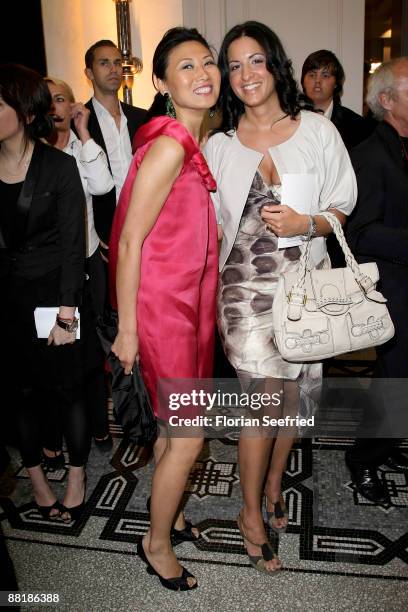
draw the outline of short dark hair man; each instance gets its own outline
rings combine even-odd
[[[384,381],[379,386],[379,410],[374,425],[378,424],[378,436],[395,435],[406,437],[406,402],[402,379],[408,379],[408,321],[407,316],[408,292],[408,58],[399,58],[381,65],[371,77],[368,85],[367,102],[379,124],[372,135],[352,151],[351,158],[356,173],[359,195],[357,205],[350,218],[347,233],[350,246],[360,262],[375,261],[379,269],[381,286],[380,290],[387,299],[387,303],[395,328],[395,336],[385,344],[377,348],[376,379],[392,379],[392,393],[384,392]],[[385,479],[380,481],[377,474],[377,467],[382,464],[388,465],[392,471],[408,473],[408,457],[395,448],[396,439],[383,437],[374,439],[357,439],[354,446],[346,452],[346,460],[359,493],[374,503],[386,504],[390,501]],[[365,420],[362,425],[366,429],[373,421],[372,409],[367,405]],[[383,429],[384,423],[390,429],[384,433]]]
[[[355,112],[341,105],[341,99],[345,77],[343,67],[335,54],[328,50],[323,49],[312,53],[306,59],[302,68],[301,83],[304,93],[313,103],[315,109],[320,109],[334,124],[338,130],[346,147],[349,151],[372,133],[373,126]]]
[[[97,233],[104,244],[108,245],[112,221],[117,201],[132,158],[132,140],[137,129],[143,123],[146,113],[144,109],[131,106],[119,101],[118,94],[121,85],[123,73],[121,52],[111,40],[101,40],[94,43],[87,51],[85,55],[85,74],[91,80],[95,94],[85,105],[90,111],[88,129],[92,138],[100,145],[107,155],[110,169],[115,185],[114,189],[106,195],[93,197],[93,203],[95,226]]]

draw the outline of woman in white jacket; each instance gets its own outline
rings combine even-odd
[[[209,167],[217,183],[214,201],[223,234],[220,256],[220,280],[218,300],[218,322],[225,353],[235,369],[245,391],[259,389],[270,394],[284,390],[284,400],[275,416],[298,414],[300,396],[305,404],[301,412],[310,410],[320,388],[322,371],[321,364],[299,364],[283,361],[273,341],[272,304],[279,274],[297,270],[302,245],[278,248],[278,238],[300,236],[312,238],[311,261],[314,267],[329,266],[324,238],[332,229],[319,212],[328,209],[343,223],[354,207],[356,198],[355,178],[347,152],[337,131],[328,120],[316,113],[300,109],[298,91],[290,63],[277,36],[266,26],[257,22],[246,22],[227,33],[220,50],[219,61],[222,77],[220,105],[223,117],[221,125],[207,142],[205,152]],[[252,565],[259,571],[270,573],[280,568],[281,563],[266,536],[261,509],[261,498],[265,492],[268,524],[278,533],[286,530],[288,514],[281,491],[281,482],[296,431],[269,431],[264,429],[255,432],[242,429],[239,445],[240,474],[244,504],[237,521]],[[312,176],[313,191],[310,214],[300,214],[279,200],[283,174],[308,174]]]

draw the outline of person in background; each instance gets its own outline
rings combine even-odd
[[[387,299],[387,303],[395,328],[395,336],[385,344],[376,348],[377,358],[374,385],[377,379],[408,379],[408,326],[407,317],[408,295],[408,57],[402,57],[382,64],[369,79],[367,95],[367,103],[379,123],[371,137],[352,150],[351,159],[356,173],[358,188],[358,203],[347,227],[347,236],[350,247],[360,263],[374,261],[378,264],[380,279],[380,290]],[[395,472],[408,473],[408,457],[396,448],[397,439],[381,437],[382,425],[386,421],[394,423],[394,432],[401,432],[402,423],[396,415],[400,407],[402,418],[406,413],[406,394],[401,389],[397,380],[393,380],[394,393],[382,398],[376,425],[380,430],[377,438],[356,438],[355,445],[346,452],[346,461],[358,492],[369,501],[379,504],[390,504],[390,499],[385,480],[380,480],[376,470],[383,463]],[[366,428],[374,420],[368,403],[362,427]]]
[[[105,372],[105,357],[95,330],[98,317],[102,317],[107,291],[103,262],[99,249],[99,238],[95,229],[92,204],[92,195],[103,195],[109,192],[114,186],[104,151],[90,136],[88,126],[90,112],[81,102],[75,102],[72,90],[68,84],[54,77],[46,77],[46,81],[52,98],[50,113],[53,119],[55,128],[49,139],[52,145],[75,158],[80,175],[86,199],[87,211],[86,227],[87,231],[86,275],[81,313],[82,327],[89,327],[83,347],[86,371],[84,375],[85,399],[90,418],[91,430],[98,449],[108,437],[109,429],[107,408],[108,400]],[[60,430],[57,423],[50,422],[44,451],[45,466],[57,469],[63,465]],[[76,133],[70,128],[72,119]]]
[[[342,65],[334,53],[328,50],[320,50],[310,54],[306,59],[302,67],[301,82],[304,93],[312,102],[315,109],[323,112],[324,116],[331,120],[338,130],[348,151],[368,137],[372,131],[372,126],[362,117],[350,109],[341,104],[345,75]]]
[[[312,101],[314,108],[323,112],[325,116],[336,126],[348,151],[365,139],[370,135],[373,129],[372,123],[368,121],[350,109],[341,104],[345,75],[342,65],[334,53],[324,49],[312,53],[307,57],[302,67],[301,82],[304,93],[308,99]],[[345,261],[343,253],[334,235],[330,235],[327,239],[327,247],[332,267],[345,267]]]
[[[112,222],[119,196],[129,168],[132,157],[132,141],[137,130],[144,121],[146,110],[120,102],[118,94],[122,81],[123,73],[121,52],[111,40],[99,40],[89,47],[85,54],[85,74],[92,84],[94,95],[85,105],[90,112],[88,123],[88,130],[92,139],[101,147],[106,154],[114,185],[111,190],[107,193],[92,196],[95,229],[100,241],[99,245],[103,260],[107,265],[109,255],[108,251]],[[96,446],[103,451],[110,451],[112,447],[112,438],[108,433],[103,440],[95,439]],[[107,285],[108,281],[108,269],[106,264],[104,271]],[[103,306],[107,307],[108,299]]]
[[[49,114],[51,98],[47,85],[37,72],[16,64],[0,65],[0,274],[2,289],[0,315],[3,326],[2,349],[7,358],[1,369],[3,401],[8,410],[16,410],[21,455],[30,479],[36,504],[45,520],[60,518],[68,522],[80,517],[85,503],[85,469],[90,443],[83,393],[83,364],[81,344],[86,333],[76,340],[78,324],[74,311],[81,304],[84,275],[85,253],[85,197],[75,160],[41,141],[52,131],[52,120]],[[41,468],[41,452],[43,441],[43,408],[45,402],[59,412],[67,445],[70,467],[63,505],[57,500]],[[58,315],[49,330],[48,339],[38,338],[34,315],[36,307],[58,307]]]
[[[110,170],[114,181],[114,187],[106,194],[93,196],[94,217],[96,231],[100,239],[100,246],[106,257],[113,217],[118,199],[132,159],[132,144],[135,133],[145,119],[146,110],[131,106],[120,101],[118,95],[123,76],[122,59],[121,53],[115,44],[109,40],[98,40],[85,53],[85,74],[92,84],[94,95],[85,105],[90,111],[88,129],[92,139],[102,148],[107,156]]]
[[[197,580],[177,560],[171,542],[171,534],[193,541],[198,535],[186,522],[180,508],[189,473],[203,445],[203,431],[198,431],[197,436],[170,434],[168,401],[164,407],[159,399],[158,386],[161,380],[210,378],[212,374],[217,276],[217,230],[214,209],[208,192],[217,188],[199,147],[200,131],[205,117],[216,103],[219,91],[220,77],[209,45],[197,30],[179,27],[169,30],[157,46],[153,59],[153,78],[157,93],[148,114],[149,121],[137,132],[135,155],[118,204],[112,231],[110,265],[113,292],[112,301],[119,314],[118,333],[112,348],[128,375],[139,356],[141,370],[156,414],[161,422],[161,433],[154,446],[155,462],[150,509],[150,529],[138,546],[139,555],[145,561],[149,572],[158,576],[163,586],[173,590],[188,590],[197,587]]]
[[[343,223],[354,207],[356,196],[355,176],[346,149],[335,127],[318,113],[302,109],[291,64],[278,37],[264,24],[250,21],[233,27],[226,35],[220,49],[219,62],[222,77],[220,103],[223,118],[220,126],[206,143],[205,155],[218,186],[213,198],[223,233],[219,264],[218,323],[226,355],[236,370],[243,391],[248,392],[257,384],[270,396],[285,391],[278,416],[311,413],[321,383],[322,367],[319,363],[290,363],[282,359],[274,342],[272,306],[280,273],[297,271],[302,246],[279,248],[278,238],[302,235],[311,240],[310,266],[318,268],[328,267],[325,238],[332,230],[329,224],[318,212],[329,210]],[[281,562],[266,535],[260,501],[265,498],[268,523],[276,533],[285,532],[288,522],[288,513],[282,494],[282,478],[291,449],[298,432],[289,430],[251,432],[251,428],[243,428],[239,442],[239,460],[243,505],[237,520],[251,563],[255,569],[271,575],[281,567]],[[281,180],[284,173],[294,174],[309,173],[315,178],[317,186],[311,205],[310,215],[300,214],[281,201]]]

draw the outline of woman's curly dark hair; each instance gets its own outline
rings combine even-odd
[[[13,108],[24,128],[25,140],[36,140],[43,137],[47,137],[52,131],[53,127],[53,123],[52,118],[48,115],[51,106],[52,100],[47,84],[37,72],[19,64],[4,64],[0,66],[0,95],[6,104]]]
[[[229,77],[228,50],[232,42],[244,36],[255,39],[266,53],[266,68],[274,77],[276,90],[282,110],[292,118],[296,117],[302,108],[313,108],[303,100],[293,75],[292,63],[287,57],[279,38],[268,26],[256,21],[248,21],[244,23],[234,26],[225,36],[220,49],[218,63],[221,74],[221,93],[217,105],[222,114],[221,125],[214,132],[226,132],[237,128],[240,117],[245,111],[244,105],[234,93],[231,87]]]

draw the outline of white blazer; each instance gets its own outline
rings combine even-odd
[[[357,186],[355,176],[348,153],[338,132],[334,125],[322,115],[309,111],[301,111],[301,119],[297,130],[289,140],[268,149],[280,177],[284,174],[308,173],[316,176],[316,189],[313,197],[311,214],[315,214],[333,207],[348,215],[352,212],[357,198]],[[217,190],[212,196],[217,215],[217,221],[223,226],[223,236],[219,263],[220,271],[224,267],[234,243],[239,227],[242,214],[255,173],[264,154],[244,146],[239,140],[235,130],[228,134],[218,133],[209,138],[203,150],[210,170],[217,183]],[[326,242],[324,237],[317,237],[312,239],[309,267],[314,267],[326,256]]]

